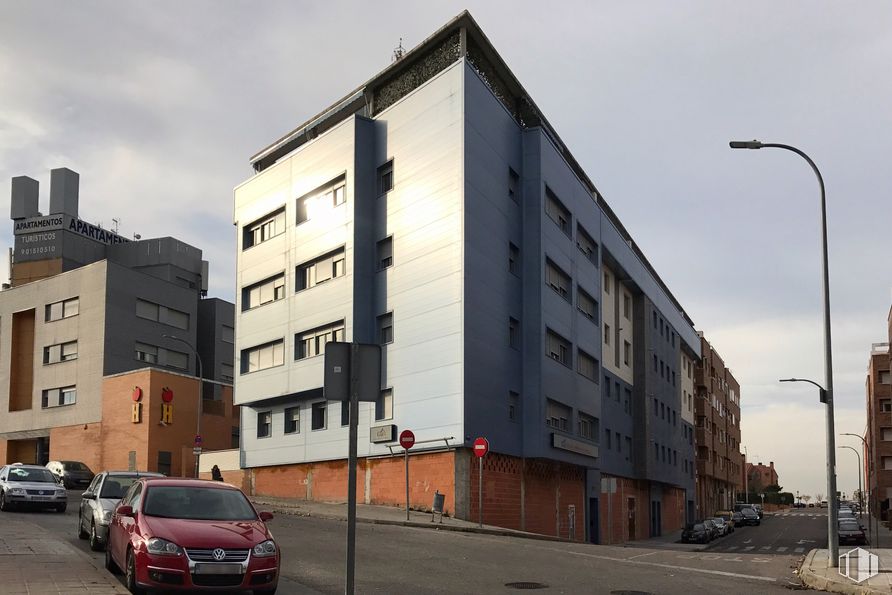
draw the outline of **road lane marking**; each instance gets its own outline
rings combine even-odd
[[[759,549],[762,551],[769,551],[771,550],[771,546],[763,546]]]
[[[802,553],[804,552],[804,548],[800,547],[798,547],[794,549],[794,553]]]
[[[748,546],[744,548],[744,551],[748,551],[753,550],[755,546]]]
[[[627,560],[632,560],[638,558],[646,556],[648,556],[659,553],[660,552],[654,551],[653,552],[649,552],[642,554],[634,555],[636,556],[632,556]]]
[[[781,546],[783,547],[778,547],[777,550],[779,552],[784,552],[789,548],[785,546]]]
[[[732,551],[738,549],[739,546],[731,546],[727,548],[729,550],[727,551]]]
[[[675,570],[684,570],[692,572],[737,578],[741,578],[766,582],[778,582],[775,578],[723,571],[706,569],[694,567],[678,566],[670,564],[643,561],[612,557],[572,551],[568,552],[554,548],[547,548],[563,553],[567,553],[578,556],[624,563],[657,567]]]

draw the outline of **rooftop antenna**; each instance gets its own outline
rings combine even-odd
[[[135,240],[139,240],[141,239],[141,235],[137,233],[134,233],[133,235],[133,239]]]
[[[113,223],[112,230],[116,235],[118,232],[119,226],[121,221],[120,218],[112,218]]]
[[[393,51],[392,58],[392,62],[395,62],[403,58],[404,54],[405,54],[405,50],[402,45],[402,38],[399,39],[399,44]]]

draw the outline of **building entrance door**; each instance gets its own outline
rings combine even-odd
[[[635,498],[630,497],[627,501],[628,517],[628,540],[635,540],[637,536],[636,533],[636,517]]]
[[[599,498],[589,498],[589,543],[599,543]]]

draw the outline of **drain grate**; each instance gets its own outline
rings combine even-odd
[[[522,581],[518,582],[513,582],[505,583],[505,586],[510,588],[526,590],[527,589],[541,589],[548,588],[548,585],[543,583],[526,581]]]

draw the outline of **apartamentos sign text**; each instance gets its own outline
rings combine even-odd
[[[52,230],[66,230],[98,242],[111,245],[131,241],[115,233],[66,214],[55,214],[51,215],[14,221],[14,235],[23,235],[44,232]]]

